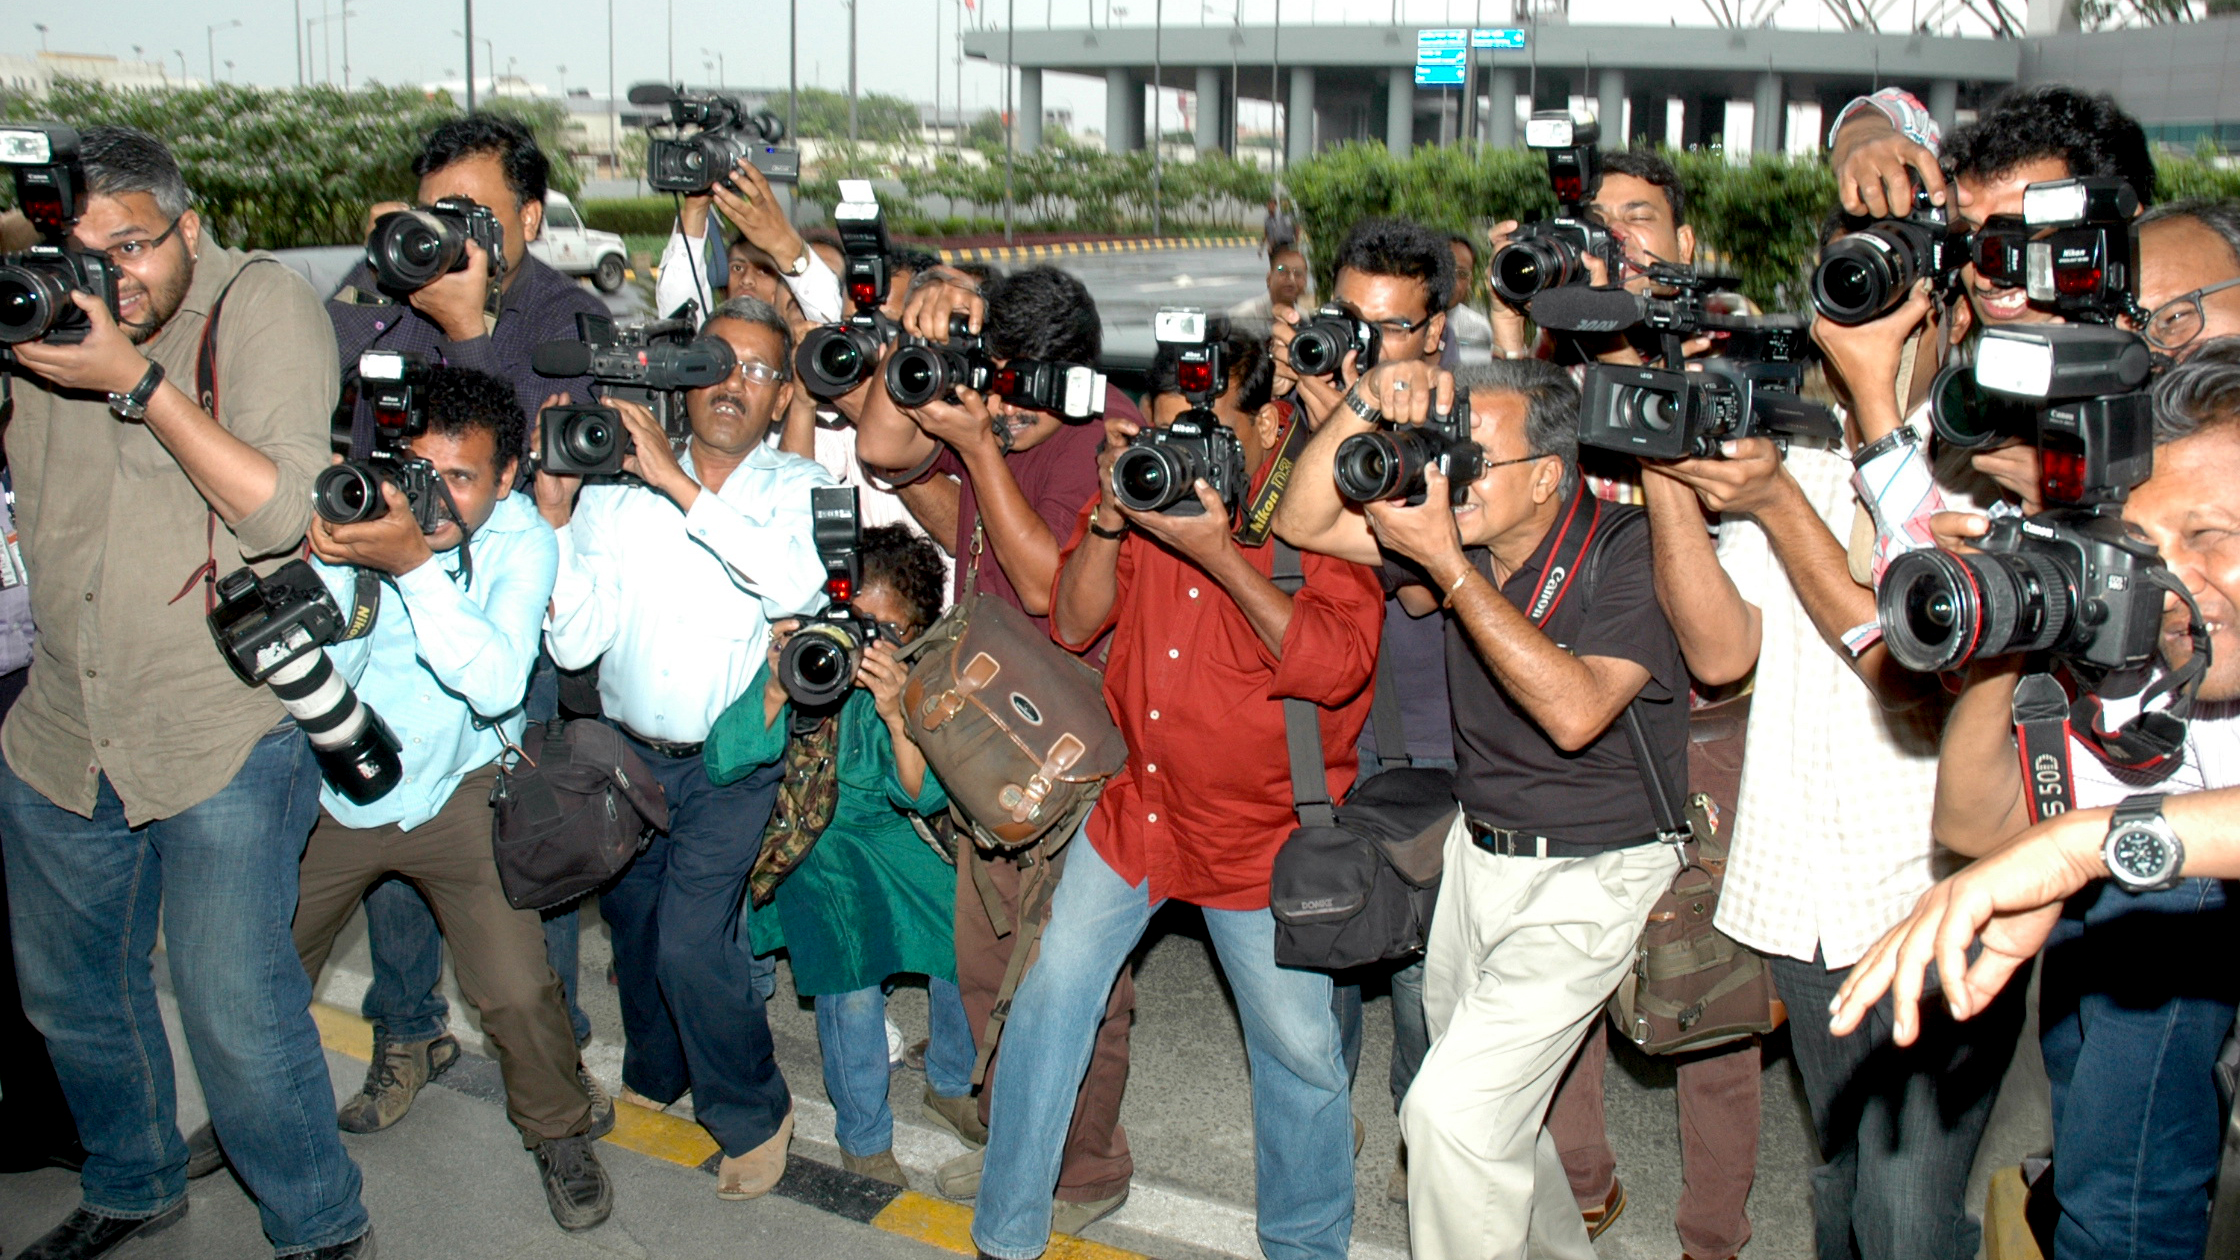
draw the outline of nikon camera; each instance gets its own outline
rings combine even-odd
[[[889,298],[891,279],[891,244],[881,209],[869,181],[841,180],[841,198],[833,214],[841,238],[843,259],[841,280],[855,313],[843,322],[816,327],[802,337],[795,356],[796,373],[811,396],[830,401],[854,391],[878,369],[881,354],[897,339],[901,328],[881,310]]]
[[[428,363],[421,354],[399,351],[369,351],[362,354],[357,367],[355,392],[346,388],[334,417],[337,448],[348,458],[321,471],[313,482],[314,506],[322,518],[337,525],[377,520],[388,511],[383,484],[395,484],[403,493],[423,533],[433,533],[445,517],[447,496],[429,461],[414,454],[410,443],[428,429],[422,394]],[[359,442],[354,424],[360,401],[371,414],[370,441]]]
[[[0,346],[43,340],[58,345],[81,343],[91,326],[87,318],[68,295],[80,291],[105,302],[113,318],[117,311],[117,270],[104,253],[76,245],[68,235],[83,211],[86,192],[84,171],[77,154],[79,135],[69,126],[41,122],[0,128],[0,161],[11,168],[18,204],[41,236],[41,243],[24,251],[0,256]]]
[[[494,293],[507,268],[503,229],[493,211],[467,197],[443,198],[425,208],[391,211],[377,219],[368,237],[366,255],[378,288],[384,293],[400,297],[414,293],[446,275],[466,270],[471,261],[466,245],[471,241],[480,245],[488,258],[489,281]]]
[[[948,340],[940,342],[908,335],[886,361],[885,378],[890,397],[901,408],[917,408],[936,401],[956,402],[959,387],[986,393],[994,366],[985,349],[983,337],[970,331],[968,315],[961,311],[951,313]]]
[[[1146,427],[1133,436],[1114,462],[1111,473],[1117,502],[1130,510],[1179,516],[1202,515],[1206,512],[1193,483],[1202,477],[1233,516],[1247,489],[1241,442],[1210,408],[1227,386],[1229,365],[1223,361],[1221,340],[1225,330],[1216,318],[1196,309],[1164,309],[1154,316],[1154,333],[1163,353],[1175,354],[1177,388],[1191,406],[1166,427]]]
[[[749,111],[737,97],[722,93],[683,93],[661,83],[641,83],[630,88],[627,99],[634,105],[666,105],[675,136],[653,138],[648,145],[647,185],[659,193],[705,194],[719,182],[728,182],[739,161],[745,159],[772,183],[797,183],[800,171],[799,149],[781,146],[786,134],[784,122],[768,109]]]
[[[861,528],[856,487],[818,487],[812,489],[812,535],[818,554],[826,566],[828,607],[823,612],[804,621],[780,652],[775,671],[791,702],[804,709],[817,709],[837,704],[854,688],[864,652],[874,640],[893,637],[877,621],[856,611],[851,602],[861,580],[859,555]]]
[[[1381,336],[1379,327],[1341,306],[1330,304],[1321,308],[1298,325],[1290,345],[1290,363],[1301,376],[1338,378],[1347,353],[1354,353],[1356,375],[1364,374],[1380,362]]]

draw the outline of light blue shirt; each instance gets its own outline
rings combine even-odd
[[[384,580],[376,623],[369,635],[328,648],[332,663],[367,705],[386,720],[402,744],[403,781],[382,798],[359,807],[322,784],[321,804],[339,823],[358,829],[393,824],[408,830],[436,816],[466,775],[496,760],[509,740],[518,740],[524,725],[522,704],[546,605],[554,587],[559,549],[552,530],[537,512],[528,494],[518,492],[498,502],[490,518],[471,538],[472,583],[461,586],[458,549],[442,553],[403,576]],[[354,598],[357,569],[311,561],[345,610]]]
[[[703,489],[688,514],[661,492],[634,482],[585,486],[568,525],[558,531],[560,564],[546,631],[551,654],[561,669],[580,669],[600,660],[599,689],[605,714],[649,739],[701,743],[722,711],[747,688],[765,660],[770,622],[822,608],[825,570],[812,541],[811,489],[841,484],[819,463],[760,445],[713,492]],[[687,474],[695,473],[689,450],[679,460]]]

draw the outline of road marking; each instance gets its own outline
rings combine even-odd
[[[1183,237],[1151,237],[1028,245],[942,249],[938,251],[944,262],[1020,262],[1077,255],[1187,249],[1257,246],[1258,238],[1244,235],[1214,235]]]

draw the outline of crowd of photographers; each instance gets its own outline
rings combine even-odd
[[[1836,183],[1806,314],[1763,315],[1701,258],[1673,167],[1558,113],[1531,120],[1561,211],[1473,239],[1379,219],[1311,244],[1333,283],[1317,303],[1296,233],[1271,206],[1266,295],[1225,312],[1161,311],[1147,391],[1133,399],[1105,377],[1096,301],[1061,269],[970,270],[890,241],[869,186],[844,182],[832,229],[798,227],[773,191],[791,156],[710,101],[663,97],[707,139],[657,142],[655,185],[681,194],[649,321],[626,321],[527,253],[542,226],[547,160],[518,124],[471,114],[426,137],[414,201],[372,208],[366,262],[324,299],[271,257],[218,245],[163,144],[126,127],[0,133],[36,245],[0,261],[10,403],[0,595],[0,846],[6,878],[0,1077],[8,1167],[75,1166],[84,1201],[24,1256],[92,1258],[183,1217],[188,1179],[231,1166],[278,1256],[372,1257],[359,1171],[337,1134],[389,1128],[462,1053],[438,987],[446,944],[557,1224],[591,1229],[615,1206],[596,1146],[622,1106],[692,1105],[725,1200],[763,1196],[785,1172],[795,1113],[765,1017],[781,953],[815,1017],[844,1166],[897,1186],[890,1062],[923,1065],[922,1115],[966,1144],[932,1187],[972,1207],[980,1255],[1029,1260],[1125,1203],[1133,950],[1166,900],[1198,905],[1244,1032],[1261,1248],[1276,1259],[1346,1256],[1354,1218],[1363,991],[1392,998],[1391,1099],[1403,1136],[1387,1181],[1419,1258],[1584,1257],[1627,1205],[1601,1110],[1608,1034],[1674,1062],[1683,1187],[1674,1224],[1687,1257],[1735,1257],[1750,1242],[1764,1036],[1783,1024],[1812,1118],[1815,1252],[1828,1260],[1975,1256],[1984,1225],[1969,1175],[2032,1004],[2052,1094],[2052,1152],[2025,1167],[2037,1244],[2053,1257],[2200,1257],[2208,1240],[2228,1110],[2216,1074],[2240,1004],[2226,879],[2240,872],[2240,204],[2161,200],[2144,132],[2108,100],[2047,86],[2011,91],[1947,136],[1903,90],[1856,100],[1830,129]],[[367,908],[372,1062],[335,1120],[311,995],[338,932]],[[611,933],[625,1050],[614,1097],[583,1065],[577,921],[590,896]],[[158,929],[210,1123],[183,1135],[152,967]],[[924,978],[930,1036],[905,1050],[884,1013],[896,977]]]

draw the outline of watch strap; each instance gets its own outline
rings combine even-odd
[[[2111,821],[2112,827],[2147,821],[2161,816],[2167,794],[2156,792],[2132,794],[2114,809]]]
[[[811,248],[805,243],[796,259],[785,267],[785,275],[791,278],[799,278],[805,276],[811,268],[812,264]]]
[[[148,404],[164,379],[165,373],[161,364],[150,360],[146,371],[138,383],[129,392],[109,394],[109,405],[112,412],[123,418],[136,420],[144,418]]]

